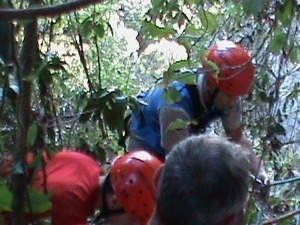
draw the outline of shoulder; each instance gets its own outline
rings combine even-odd
[[[90,156],[85,153],[80,152],[76,151],[73,149],[62,149],[57,152],[50,161],[50,163],[57,163],[59,162],[61,164],[71,164],[69,163],[80,165],[91,167],[98,167],[102,170],[100,162],[91,156]]]

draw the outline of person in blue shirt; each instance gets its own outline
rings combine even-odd
[[[194,134],[203,133],[210,123],[220,118],[228,140],[240,144],[247,153],[251,162],[250,169],[253,174],[259,174],[259,177],[266,183],[268,179],[264,167],[254,151],[250,142],[244,134],[242,121],[241,98],[251,90],[255,72],[255,68],[251,61],[251,57],[242,46],[231,41],[226,40],[222,40],[217,42],[208,51],[202,63],[202,69],[203,73],[198,74],[196,85],[189,85],[176,81],[169,84],[166,88],[155,86],[146,91],[139,94],[138,98],[142,103],[139,112],[132,112],[130,120],[128,124],[129,138],[127,149],[129,151],[139,148],[143,148],[155,153],[164,160],[167,155],[175,144]],[[165,100],[164,96],[169,89],[174,89],[179,93],[181,97],[178,101],[172,102]],[[185,121],[187,125],[178,129],[169,129],[177,121]]]

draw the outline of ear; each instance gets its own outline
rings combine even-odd
[[[161,165],[156,171],[153,178],[153,188],[155,195],[156,197],[157,195],[158,185],[163,169],[163,165]]]
[[[163,225],[163,223],[161,223],[160,218],[159,220],[156,210],[156,208],[153,213],[149,219],[148,223],[146,224],[149,225]]]
[[[217,224],[219,225],[224,225],[222,224],[231,225],[245,225],[246,223],[244,214],[243,210],[239,211],[238,213],[227,216],[223,219],[222,219],[220,223]]]
[[[108,209],[112,210],[116,210],[122,208],[122,206],[117,197],[115,193],[109,193],[111,194],[107,194],[106,197]]]

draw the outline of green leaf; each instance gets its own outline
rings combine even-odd
[[[37,134],[38,130],[38,125],[34,123],[32,124],[31,124],[28,130],[27,139],[27,144],[29,147],[33,146],[34,143],[37,137],[38,133]]]
[[[187,129],[189,125],[189,121],[180,119],[177,119],[169,125],[167,129],[170,130],[174,130]]]
[[[84,108],[82,112],[79,117],[79,121],[80,123],[84,123],[88,121],[90,118],[95,107],[94,104],[94,100],[92,99],[88,99],[87,104]]]
[[[286,43],[287,35],[285,33],[278,31],[276,32],[275,32],[274,36],[270,42],[270,47],[272,52],[276,55],[280,54],[280,53],[282,49]]]
[[[81,24],[81,33],[85,38],[89,38],[91,33],[91,30],[93,30],[93,22],[91,18],[89,17],[87,17]]]
[[[211,33],[214,33],[218,28],[218,24],[216,18],[216,16],[211,13],[207,11],[201,10],[200,13],[200,19],[203,27]]]
[[[172,26],[163,27],[159,27],[154,24],[150,22],[147,22],[145,27],[148,32],[149,36],[155,38],[155,37],[160,39],[165,37],[169,37],[171,35],[175,34],[176,32]]]
[[[184,4],[191,6],[192,5],[200,5],[202,1],[200,0],[184,0]]]
[[[13,195],[11,191],[9,189],[7,185],[4,181],[0,180],[0,212],[5,211],[7,212],[12,211],[12,207]]]
[[[273,129],[274,134],[282,135],[285,136],[286,135],[286,131],[284,127],[279,123],[276,123]]]
[[[152,7],[154,8],[158,8],[164,5],[165,1],[166,0],[152,0]]]
[[[185,84],[196,84],[196,74],[195,74],[190,71],[185,71],[187,72],[180,73],[177,78],[178,81]]]
[[[175,87],[171,86],[173,87],[168,87],[168,88],[164,90],[163,97],[163,99],[167,101],[167,102],[171,104],[179,101],[183,98],[182,97],[179,92],[175,89]]]
[[[48,212],[47,211],[50,209],[51,209],[52,205],[50,201],[51,194],[46,195],[40,191],[34,188],[29,188],[28,190],[30,202],[30,204],[32,208],[32,212],[36,214]],[[30,210],[28,203],[25,207],[25,212],[29,214]]]
[[[216,79],[218,79],[218,75],[220,71],[219,72],[219,68],[217,64],[212,61],[208,60],[205,61],[205,62],[208,67],[209,72],[208,70],[208,72]]]
[[[190,68],[194,68],[197,66],[195,65],[193,66],[189,60],[180,60],[182,61],[178,61],[171,65],[168,70],[169,73],[172,74],[172,79],[168,79],[172,81],[175,80],[176,80],[185,84],[195,84],[196,82],[196,76]],[[181,72],[182,69],[185,72]]]
[[[261,12],[265,5],[267,1],[265,0],[243,0],[242,3],[242,4],[244,11],[247,15],[251,15],[251,14],[255,15],[260,12]]]
[[[107,102],[107,107],[103,108],[103,118],[105,122],[112,131],[116,131],[121,132],[121,131],[123,128],[124,123],[124,119],[123,115],[126,108],[125,102],[121,101],[121,99],[115,100],[117,99],[112,99]]]
[[[96,36],[100,38],[103,38],[105,33],[105,30],[103,25],[102,24],[98,24],[94,26],[93,31],[95,35]]]
[[[290,0],[286,0],[277,8],[276,13],[276,14],[278,18],[282,23],[284,26],[289,27],[290,27],[293,16],[294,9],[292,8],[294,7],[292,1]]]
[[[180,36],[182,37],[179,37],[177,41],[179,42],[177,43],[183,46],[188,50],[186,51],[190,51],[190,50],[193,45],[193,44],[190,38],[184,36]]]
[[[141,115],[140,114],[140,105],[147,105],[147,103],[138,99],[134,96],[129,96],[127,99],[127,103],[131,111],[132,111],[139,119]]]
[[[290,52],[289,55],[290,59],[292,63],[297,63],[299,61],[300,53],[300,47],[298,46],[294,46]]]
[[[158,87],[165,88],[171,83],[177,79],[177,73],[176,75],[175,71],[168,71],[170,70],[166,71],[163,75],[162,80],[156,84]]]
[[[169,68],[168,67],[168,71],[177,71],[184,68],[189,68],[191,67],[191,63],[190,60],[181,60],[179,61],[174,62],[176,63],[171,64]]]

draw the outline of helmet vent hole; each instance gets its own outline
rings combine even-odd
[[[139,190],[139,193],[140,195],[144,193],[143,192],[142,190]]]
[[[129,183],[132,184],[133,182],[132,178],[131,180],[130,178]]]
[[[149,205],[146,203],[144,203],[143,206],[146,207]]]

